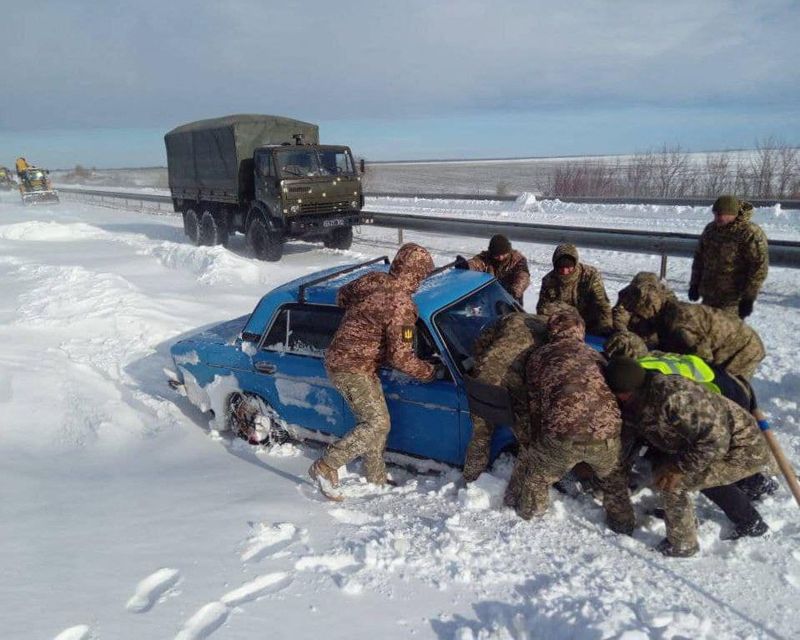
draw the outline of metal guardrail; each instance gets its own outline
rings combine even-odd
[[[629,205],[633,204],[679,206],[696,206],[709,207],[715,202],[714,198],[693,197],[687,198],[622,197],[592,197],[542,196],[536,195],[537,200],[557,200],[568,203],[585,204]],[[514,201],[522,194],[498,195],[451,193],[411,193],[389,192],[369,192],[364,195],[370,197],[412,198],[442,200],[501,201],[505,202]],[[746,198],[755,207],[769,207],[778,204],[784,209],[800,209],[800,200],[794,199],[780,199]]]
[[[570,242],[583,248],[587,248],[658,255],[662,257],[661,269],[663,277],[666,270],[666,256],[692,257],[699,236],[691,234],[618,229],[576,227],[464,218],[423,216],[372,211],[365,211],[373,221],[373,226],[398,229],[398,241],[402,243],[402,234],[404,230],[485,238],[500,232],[515,241],[542,244],[555,244]],[[172,205],[172,199],[165,195],[102,191],[65,187],[58,190],[67,194],[82,195],[101,203],[105,200],[120,199],[130,202],[151,202]],[[780,240],[769,240],[770,265],[791,268],[800,268],[800,242]]]

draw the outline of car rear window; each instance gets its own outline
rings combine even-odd
[[[312,305],[288,305],[281,308],[273,322],[261,349],[272,351],[289,352],[301,355],[316,357],[323,357],[343,316],[343,310],[334,306]]]

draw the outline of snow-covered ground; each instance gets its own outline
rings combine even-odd
[[[601,508],[590,499],[554,495],[550,514],[528,524],[500,505],[507,460],[467,490],[457,488],[455,471],[436,476],[395,469],[403,485],[380,491],[358,481],[354,467],[347,479],[348,501],[337,505],[319,499],[304,473],[319,451],[310,445],[286,445],[274,450],[255,449],[208,430],[209,419],[165,385],[168,345],[196,328],[248,313],[263,293],[284,281],[321,268],[395,251],[395,231],[362,227],[351,252],[292,242],[280,264],[253,261],[240,236],[231,240],[231,250],[188,245],[176,217],[146,215],[64,202],[60,206],[22,208],[12,195],[0,201],[0,604],[0,638],[117,639],[182,638],[455,638],[459,640],[525,638],[796,638],[800,620],[795,604],[800,591],[800,514],[786,488],[759,506],[772,530],[768,538],[726,542],[719,539],[730,527],[721,514],[698,497],[702,552],[694,559],[669,561],[649,549],[663,536],[663,523],[643,516],[634,538],[614,536],[604,526]],[[795,347],[800,324],[797,272],[773,268],[752,319],[769,353],[754,383],[788,456],[800,462],[797,402],[800,380]],[[574,223],[698,231],[708,211],[563,205],[528,204],[493,213],[564,224]],[[586,250],[585,261],[601,266],[611,297],[639,270],[658,270],[658,257]],[[405,233],[432,249],[437,264],[484,248],[480,240]],[[771,209],[757,212],[770,237],[800,237],[798,219]],[[530,260],[535,283],[548,271],[552,246],[519,245]],[[670,259],[669,280],[678,291],[685,292],[689,261]],[[459,202],[443,206],[487,214],[491,206]],[[383,201],[379,204],[413,212],[430,205]],[[655,503],[647,490],[635,497],[638,510]],[[525,302],[533,308],[539,287],[534,285]]]

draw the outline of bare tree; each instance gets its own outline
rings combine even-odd
[[[774,137],[769,137],[757,143],[756,155],[751,159],[749,168],[750,174],[750,196],[765,198],[773,197],[775,176],[778,160],[778,143]]]
[[[776,187],[776,195],[779,197],[790,197],[796,194],[798,181],[800,181],[800,151],[798,148],[789,146],[782,142],[778,149],[777,156]]]
[[[625,182],[624,186],[626,195],[637,197],[643,197],[651,194],[655,165],[655,155],[650,151],[643,153],[636,153],[625,167],[624,178]]]
[[[655,156],[655,183],[658,197],[675,197],[683,194],[687,188],[687,179],[690,166],[690,161],[687,153],[683,151],[679,145],[670,147],[665,144]]]
[[[699,195],[714,197],[729,191],[731,186],[730,165],[729,156],[721,153],[719,154],[706,156],[705,161],[705,170],[702,178],[700,182],[701,187]]]

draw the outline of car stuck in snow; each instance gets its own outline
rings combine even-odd
[[[356,423],[347,403],[328,379],[323,357],[345,311],[335,305],[338,288],[372,270],[388,270],[386,257],[355,265],[329,269],[284,284],[264,296],[251,314],[212,327],[176,343],[170,348],[177,372],[170,383],[203,411],[213,411],[216,427],[257,442],[287,438],[326,440],[346,434]],[[392,423],[387,449],[392,452],[462,466],[472,429],[467,388],[472,361],[472,347],[479,334],[504,314],[521,309],[496,280],[488,274],[446,267],[436,270],[426,279],[414,297],[419,313],[414,339],[414,350],[421,359],[442,362],[446,369],[443,379],[420,383],[395,370],[385,368],[379,372]],[[495,432],[492,448],[492,459],[515,443],[509,426],[503,424]]]

